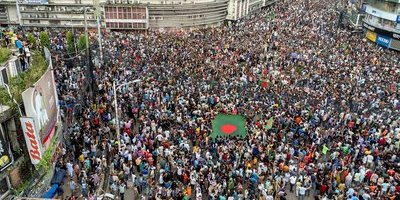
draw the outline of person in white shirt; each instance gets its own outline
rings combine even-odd
[[[293,188],[296,183],[297,177],[295,175],[291,175],[289,179],[290,185],[290,192],[293,192]]]
[[[298,189],[298,195],[299,193],[298,199],[300,200],[304,200],[304,199],[306,192],[306,190],[309,188],[305,188],[302,184]]]

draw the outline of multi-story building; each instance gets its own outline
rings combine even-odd
[[[237,20],[242,18],[261,9],[263,7],[269,6],[270,5],[274,3],[276,1],[268,0],[229,0],[228,9],[228,13],[226,17],[227,20]]]
[[[368,5],[365,6],[366,16],[364,20],[363,26],[365,30],[365,36],[370,40],[385,48],[389,48],[394,49],[400,51],[400,0],[370,0]]]
[[[0,25],[6,25],[19,24],[18,14],[15,0],[0,0]]]
[[[226,19],[231,20],[236,20],[244,17],[249,14],[258,10],[265,6],[269,5],[275,0],[17,0],[0,0],[0,24],[5,25],[15,24],[16,25],[40,27],[84,27],[86,17],[88,27],[93,27],[97,26],[97,15],[101,20],[100,25],[109,29],[173,29],[199,27],[209,27],[221,25]]]
[[[95,13],[96,10],[95,5],[96,1],[92,0],[17,0],[0,0],[0,10],[4,10],[0,16],[0,24],[12,24],[25,26],[38,27],[84,27],[85,15],[86,17],[88,27],[96,27],[97,25]],[[99,14],[101,14],[101,8],[99,5]]]

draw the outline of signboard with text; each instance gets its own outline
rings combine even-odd
[[[388,46],[389,48],[390,40],[392,40],[388,37],[382,35],[378,35],[376,41],[376,43],[382,46],[387,48]]]
[[[22,93],[22,96],[26,113],[26,116],[32,118],[34,123],[35,131],[38,136],[38,140],[46,147],[49,143],[54,132],[55,126],[57,122],[57,115],[58,111],[57,100],[57,96],[55,88],[55,85],[51,70],[48,70],[34,85],[34,86],[29,88]]]
[[[388,31],[380,28],[376,27],[364,22],[364,27],[369,30],[381,35],[382,35],[396,39],[400,39],[400,34],[393,32]]]
[[[35,124],[33,118],[25,117],[21,117],[20,119],[23,132],[26,143],[31,161],[31,163],[35,165],[39,163],[42,157],[42,146],[39,140],[39,136],[37,132],[36,133]]]

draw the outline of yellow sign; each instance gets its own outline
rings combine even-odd
[[[367,29],[366,38],[374,42],[376,41],[377,35],[376,33],[368,30]]]

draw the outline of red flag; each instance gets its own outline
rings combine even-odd
[[[262,81],[261,85],[263,88],[267,88],[268,86],[268,85],[267,81]]]

